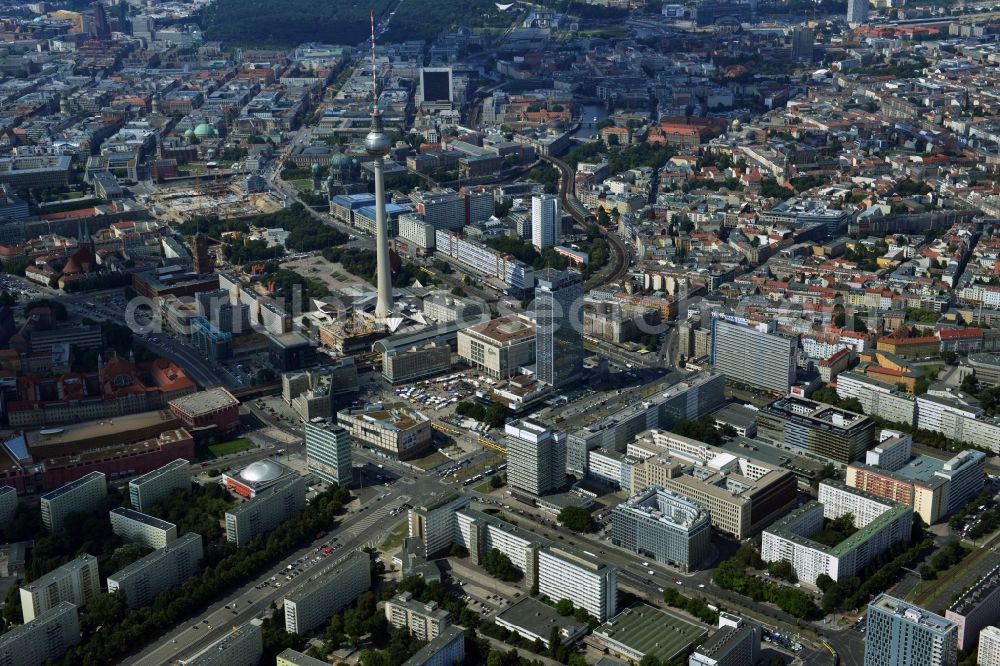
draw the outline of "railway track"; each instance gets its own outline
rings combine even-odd
[[[596,217],[584,208],[572,193],[573,169],[566,163],[558,158],[546,155],[539,158],[550,163],[561,173],[559,194],[563,207],[574,219],[578,223],[585,228],[589,224],[596,222]],[[612,269],[606,272],[600,271],[597,275],[593,276],[586,286],[593,288],[616,282],[624,278],[629,268],[629,255],[622,241],[612,232],[602,230],[602,234],[614,254],[614,261]]]

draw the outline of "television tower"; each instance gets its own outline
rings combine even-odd
[[[376,206],[376,255],[377,301],[374,315],[378,321],[387,321],[392,310],[392,288],[388,239],[388,228],[386,211],[384,181],[384,158],[391,148],[391,137],[384,130],[379,105],[376,69],[375,26],[375,16],[372,10],[371,16],[372,82],[373,103],[371,128],[365,139],[366,152],[373,157]]]

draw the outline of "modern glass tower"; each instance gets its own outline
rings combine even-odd
[[[583,287],[580,274],[576,272],[545,269],[536,274],[536,371],[538,379],[558,389],[579,381],[583,374]]]

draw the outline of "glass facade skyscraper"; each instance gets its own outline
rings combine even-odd
[[[536,371],[538,379],[556,388],[561,388],[581,380],[583,373],[583,288],[581,276],[578,272],[546,269],[536,274]]]

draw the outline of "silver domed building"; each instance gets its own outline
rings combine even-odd
[[[271,459],[265,459],[251,463],[236,474],[223,474],[222,479],[225,486],[230,490],[246,498],[253,498],[259,492],[274,485],[281,480],[298,475],[295,471]]]

